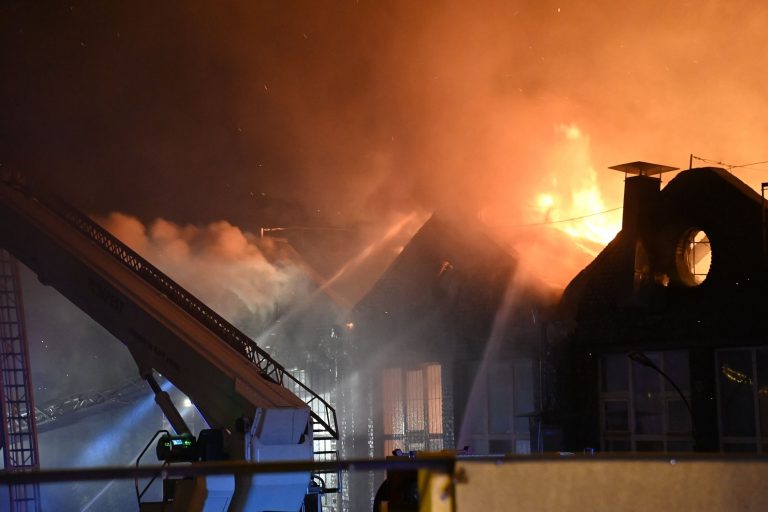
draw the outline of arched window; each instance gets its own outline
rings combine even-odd
[[[710,271],[712,254],[710,241],[708,235],[702,230],[695,228],[688,230],[681,239],[676,252],[677,268],[681,281],[685,284],[691,286],[697,286],[705,281]]]

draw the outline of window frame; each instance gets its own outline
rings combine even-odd
[[[717,413],[719,440],[719,448],[721,452],[726,453],[725,445],[751,445],[756,448],[747,453],[768,453],[768,436],[763,436],[761,430],[759,393],[760,385],[758,381],[757,362],[757,350],[764,350],[768,352],[768,346],[745,346],[740,347],[728,347],[715,350],[714,357],[715,376],[717,399]],[[755,432],[754,436],[724,436],[723,405],[721,383],[721,368],[719,364],[719,355],[725,352],[749,352],[751,361],[751,377],[756,384],[752,387],[753,411]]]
[[[667,389],[667,382],[661,374],[655,372],[659,380],[662,405],[661,410],[661,416],[662,434],[637,434],[635,394],[635,363],[628,357],[628,353],[611,353],[607,352],[600,355],[598,367],[598,390],[600,446],[600,451],[615,451],[608,449],[609,443],[620,442],[628,442],[631,452],[637,452],[638,443],[651,442],[661,443],[663,453],[682,451],[669,449],[670,443],[689,443],[692,449],[683,451],[692,451],[695,442],[692,429],[687,432],[674,432],[669,430],[669,422],[670,418],[669,409],[670,402],[682,402],[681,396],[673,389]],[[603,382],[605,359],[606,355],[620,355],[625,359],[627,382],[627,391],[603,391]],[[605,404],[611,402],[625,402],[627,406],[628,431],[606,430],[606,421]],[[646,355],[659,355],[661,364],[658,365],[661,370],[668,373],[666,367],[668,363],[665,354],[682,350],[658,350],[646,351]],[[690,402],[690,372],[688,382],[674,382],[680,387],[684,397]],[[688,363],[690,366],[690,351],[684,349]],[[689,417],[689,424],[694,421]]]

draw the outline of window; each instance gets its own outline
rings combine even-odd
[[[768,347],[744,349],[731,349],[718,351],[716,355],[716,365],[718,389],[718,408],[721,450],[727,452],[754,452],[763,453],[768,452]]]
[[[389,455],[396,449],[425,451],[438,451],[443,449],[442,377],[441,366],[437,364],[427,364],[418,369],[406,370],[399,368],[385,369],[382,375],[382,394],[384,454]]]
[[[530,421],[537,419],[537,408],[534,398],[534,381],[535,377],[533,360],[520,358],[506,361],[495,361],[482,365],[476,362],[465,364],[455,385],[468,393],[458,399],[460,404],[466,404],[463,413],[459,443],[468,444],[475,454],[504,454],[508,453],[527,454],[531,452]]]
[[[677,249],[676,258],[677,268],[680,279],[685,284],[691,286],[696,286],[704,282],[708,275],[710,270],[712,256],[710,240],[705,232],[698,229],[690,229],[683,236]]]
[[[626,353],[618,354],[604,354],[601,359],[600,399],[601,449],[605,451],[639,451],[672,452],[693,450],[693,439],[691,431],[691,416],[685,401],[659,371],[629,358]],[[680,389],[686,400],[690,399],[689,369],[688,352],[683,350],[674,351],[644,352],[649,362],[667,375]]]

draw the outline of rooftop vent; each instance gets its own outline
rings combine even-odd
[[[657,205],[661,182],[660,175],[666,172],[677,170],[677,168],[669,166],[640,161],[611,166],[610,169],[625,173],[624,208],[622,219],[622,230],[625,236],[632,238],[640,236],[652,226],[657,209]]]
[[[623,164],[621,164],[609,167],[609,169],[616,170],[625,173],[625,175],[632,174],[632,175],[647,176],[661,175],[662,173],[677,170],[678,168],[669,166],[641,161],[637,161]]]

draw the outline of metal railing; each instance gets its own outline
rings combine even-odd
[[[139,475],[134,476],[135,491],[138,505],[141,510],[142,499],[146,493],[151,487],[158,477],[161,477],[163,472],[169,467],[169,463],[165,460],[161,467],[149,477],[149,480],[143,489],[139,492]],[[136,471],[140,468],[140,462],[142,458],[160,434],[162,434],[170,436],[171,434],[168,430],[162,429],[155,433],[136,459],[135,464]],[[165,497],[163,497],[163,506],[165,503]]]
[[[321,397],[292,375],[273,359],[251,339],[174,281],[86,215],[62,200],[54,197],[42,197],[38,194],[32,195],[28,191],[24,191],[26,195],[65,221],[131,271],[153,287],[159,292],[254,364],[265,378],[290,389],[297,388],[302,390],[300,397],[310,408],[315,424],[323,427],[322,432],[334,439],[338,439],[338,429],[335,409]],[[18,188],[11,184],[5,183],[14,188]]]

